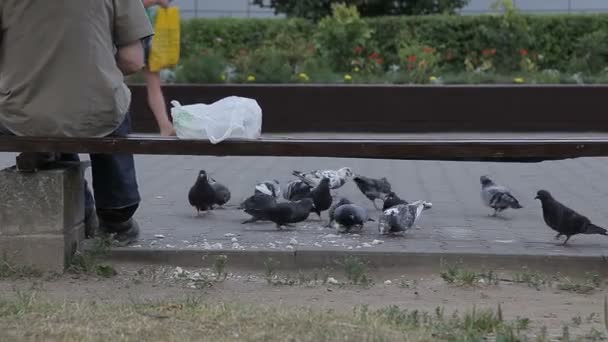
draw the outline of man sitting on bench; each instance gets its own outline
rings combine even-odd
[[[2,30],[0,45],[0,134],[12,134],[21,136],[86,137],[121,136],[128,134],[130,127],[128,112],[131,98],[130,92],[124,82],[124,75],[140,71],[144,65],[142,39],[152,35],[153,31],[140,0],[89,0],[67,1],[5,0],[0,3],[0,23]],[[134,242],[139,234],[138,225],[132,218],[140,202],[133,157],[127,154],[115,155],[93,154],[91,158],[94,198],[85,184],[85,228],[89,237],[93,234],[99,217],[99,231],[110,234],[122,245]],[[37,161],[44,160],[78,161],[78,155],[49,155],[35,154]]]

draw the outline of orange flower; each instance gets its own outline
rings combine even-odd
[[[434,48],[428,47],[424,47],[423,50],[424,53],[434,53],[436,50]]]
[[[486,49],[482,51],[482,55],[487,57],[488,56],[492,56],[496,54],[496,50],[495,48],[493,49]]]
[[[382,58],[377,58],[376,61],[377,64],[382,65],[384,63],[384,59]]]
[[[380,55],[379,54],[379,53],[375,51],[369,55],[369,59],[378,59]]]
[[[407,57],[407,61],[413,63],[415,63],[417,60],[417,56],[415,55],[411,55]]]
[[[363,47],[360,46],[356,46],[354,50],[355,54],[360,55],[363,51]]]
[[[520,51],[519,52],[522,57],[524,57],[528,56],[529,53],[528,50],[524,49],[520,49]]]

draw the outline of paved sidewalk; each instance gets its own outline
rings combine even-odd
[[[137,216],[143,231],[141,242],[130,248],[177,249],[195,250],[220,248],[242,250],[310,250],[430,252],[537,255],[558,255],[603,256],[608,249],[608,237],[596,236],[577,236],[572,238],[568,247],[559,247],[553,238],[555,234],[543,222],[539,202],[533,199],[537,190],[541,188],[549,190],[561,201],[589,217],[600,226],[608,226],[608,213],[605,209],[608,202],[608,158],[594,158],[526,164],[475,163],[467,162],[362,160],[358,159],[217,157],[162,156],[137,156],[136,161],[143,202]],[[397,193],[405,199],[411,201],[420,199],[433,202],[433,208],[423,214],[419,229],[410,231],[403,237],[379,237],[376,224],[370,222],[360,235],[337,235],[333,229],[325,228],[327,213],[323,214],[323,223],[314,215],[294,230],[277,231],[272,223],[244,225],[240,223],[247,215],[235,209],[239,202],[252,193],[255,182],[265,179],[277,179],[282,183],[291,179],[290,172],[295,169],[337,168],[348,165],[357,173],[372,177],[387,176]],[[200,168],[205,169],[217,180],[228,185],[232,191],[231,208],[214,211],[198,218],[188,203],[187,193]],[[509,186],[525,208],[504,213],[505,219],[487,217],[493,211],[481,205],[479,177],[483,174],[488,174],[499,183]],[[351,181],[340,189],[339,194],[371,209],[373,218],[379,214]],[[0,154],[0,167],[9,166],[13,161],[14,154]]]

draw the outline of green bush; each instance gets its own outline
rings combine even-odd
[[[351,64],[357,53],[358,49],[368,46],[373,32],[368,26],[366,22],[360,18],[356,7],[349,7],[342,5],[335,5],[333,8],[333,15],[322,19],[319,23],[317,31],[314,37],[321,56],[326,58],[334,69],[340,71],[347,71],[351,69]]]
[[[571,70],[583,72],[587,74],[596,74],[605,70],[608,60],[608,32],[604,30],[599,30],[583,36],[576,42],[574,56],[571,63]]]
[[[223,83],[228,81],[227,68],[228,66],[226,60],[221,56],[213,52],[204,51],[198,56],[192,55],[181,61],[180,65],[176,71],[176,82],[181,83]]]
[[[433,77],[446,76],[436,82],[451,83],[461,79],[465,82],[500,82],[522,77],[527,82],[545,83],[554,81],[575,83],[602,82],[607,78],[605,69],[608,64],[608,15],[522,15],[509,8],[506,0],[501,15],[459,16],[444,15],[362,18],[351,8],[344,6],[336,7],[335,14],[322,20],[317,24],[301,19],[196,19],[183,22],[182,41],[182,59],[177,74],[179,82],[214,82],[215,74],[222,74],[229,70],[226,76],[228,82],[246,82],[248,76],[254,76],[256,82],[372,82],[429,83]],[[415,66],[411,66],[412,56],[416,56]],[[471,75],[454,77],[466,73]]]

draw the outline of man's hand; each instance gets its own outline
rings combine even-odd
[[[158,5],[164,8],[167,8],[169,5],[170,0],[144,0],[144,7],[147,8],[156,5]]]
[[[176,132],[171,122],[167,120],[167,121],[160,125],[160,132],[161,136],[175,136],[176,134]]]
[[[169,0],[157,0],[157,4],[163,8],[165,8],[169,7]]]

